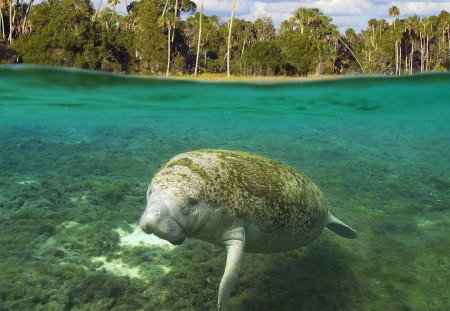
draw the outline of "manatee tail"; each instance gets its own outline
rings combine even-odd
[[[329,212],[328,213],[328,221],[326,225],[327,228],[337,234],[343,237],[347,238],[352,239],[357,237],[357,232],[349,226],[344,223],[335,217]]]

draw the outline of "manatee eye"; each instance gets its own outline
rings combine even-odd
[[[188,207],[191,208],[195,208],[198,203],[198,202],[195,198],[189,197],[187,201]]]

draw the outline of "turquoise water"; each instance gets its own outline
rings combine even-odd
[[[396,78],[377,77],[289,83],[213,83],[135,78],[101,73],[27,66],[17,67],[3,66],[0,72],[0,310],[215,310],[216,297],[225,259],[225,251],[203,242],[189,241],[175,248],[129,242],[139,235],[137,222],[144,208],[146,187],[156,169],[173,155],[189,150],[203,148],[237,149],[255,152],[280,160],[298,169],[318,184],[331,204],[335,215],[359,231],[358,240],[345,240],[327,231],[310,246],[293,252],[272,255],[246,254],[230,303],[233,310],[450,310],[450,282],[450,74],[438,74]]]

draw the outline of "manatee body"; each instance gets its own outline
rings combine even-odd
[[[357,237],[357,232],[333,216],[328,210],[326,201],[318,188],[307,178],[289,166],[265,157],[241,151],[213,150],[200,150],[180,154],[174,157],[161,168],[153,178],[147,192],[147,206],[140,220],[140,226],[147,233],[151,233],[174,244],[181,244],[186,237],[193,237],[227,248],[227,258],[225,270],[219,289],[218,310],[226,310],[228,298],[238,275],[243,252],[273,253],[292,250],[306,245],[318,237],[325,227],[344,237],[353,238]]]

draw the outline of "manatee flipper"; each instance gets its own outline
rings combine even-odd
[[[327,228],[337,234],[343,237],[347,238],[352,239],[357,237],[357,232],[349,226],[344,223],[335,217],[328,211],[328,221],[326,225]]]
[[[240,264],[243,256],[245,243],[245,229],[242,227],[237,227],[223,233],[221,237],[221,241],[224,245],[227,251],[227,258],[223,276],[220,284],[218,298],[218,311],[226,311],[230,294],[238,277],[240,268]]]

